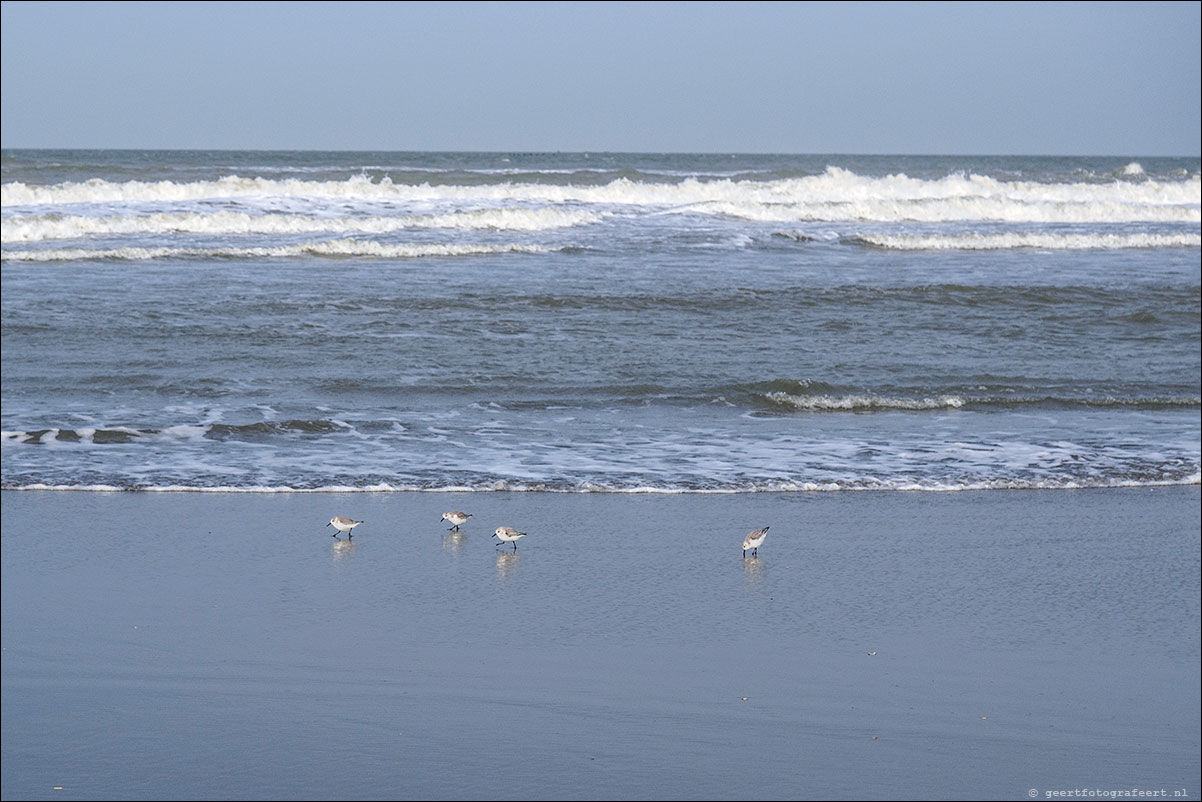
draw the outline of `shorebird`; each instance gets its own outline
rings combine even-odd
[[[746,553],[749,549],[753,551],[753,556],[758,556],[758,547],[763,544],[767,532],[770,527],[763,528],[749,532],[744,539],[742,544],[743,556],[746,557]]]
[[[509,527],[498,527],[493,535],[498,538],[504,543],[513,543],[515,553],[517,548],[516,541],[522,537],[524,537],[526,533],[518,531]]]
[[[439,522],[446,520],[454,525],[448,531],[453,530],[458,531],[460,525],[464,524],[473,515],[458,511],[449,511],[443,513]]]
[[[351,530],[363,522],[350,519],[346,517],[336,516],[329,520],[328,526],[332,526],[337,530],[333,537],[338,538],[338,532],[348,532],[348,539],[352,537]]]

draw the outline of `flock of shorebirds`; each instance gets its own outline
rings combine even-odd
[[[769,526],[749,532],[744,538],[742,543],[743,555],[745,558],[749,550],[754,556],[758,556],[758,548],[764,543]],[[509,526],[500,526],[492,534],[503,544],[512,543],[515,553],[517,549],[517,541],[527,534]],[[333,537],[337,539],[339,532],[346,532],[349,540],[352,536],[352,530],[364,522],[346,517],[334,516],[327,525],[334,527],[336,531]],[[456,510],[443,513],[439,522],[447,521],[453,525],[447,531],[456,531],[473,515]]]

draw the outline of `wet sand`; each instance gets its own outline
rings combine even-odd
[[[1032,798],[1066,790],[1199,792],[1199,486],[1110,490],[672,495],[513,493],[279,494],[2,492],[3,696],[2,795],[7,799],[577,799]],[[350,543],[324,524],[336,514],[365,520]],[[759,558],[741,558],[742,535],[770,524]],[[488,537],[501,524],[529,532],[515,551]],[[438,518],[452,508],[475,513],[457,536]]]

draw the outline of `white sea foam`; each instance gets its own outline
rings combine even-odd
[[[1196,175],[1177,181],[1160,180],[1059,183],[1004,181],[987,176],[955,174],[939,179],[922,179],[899,175],[868,177],[830,166],[822,175],[776,180],[695,179],[658,183],[619,179],[601,186],[512,182],[473,185],[405,184],[359,176],[340,181],[314,181],[229,177],[217,180],[179,183],[169,181],[115,183],[99,179],[41,187],[12,181],[0,188],[0,199],[6,208],[45,205],[207,201],[246,198],[289,198],[313,201],[408,203],[446,201],[503,204],[516,203],[577,203],[665,207],[745,217],[794,220],[958,220],[965,219],[1124,222],[1134,220],[1198,221],[1202,197],[1202,180]]]
[[[302,256],[336,257],[410,258],[518,253],[547,253],[558,249],[544,246],[517,244],[387,244],[369,240],[342,239],[281,246],[253,248],[174,248],[170,247],[148,248],[130,247],[110,249],[92,249],[82,248],[27,250],[4,250],[0,255],[6,261],[49,262],[89,260],[123,260],[136,261],[171,258],[196,259],[267,258]]]
[[[844,492],[873,491],[950,492],[1035,489],[1040,490],[1058,490],[1190,486],[1202,484],[1202,474],[1196,473],[1179,479],[1065,478],[969,480],[965,481],[900,479],[884,480],[871,478],[824,481],[771,481],[751,482],[721,487],[665,486],[623,486],[592,482],[569,485],[546,485],[538,483],[495,481],[474,486],[454,485],[430,487],[413,484],[374,483],[361,486],[335,485],[301,488],[283,485],[234,486],[198,486],[179,484],[122,486],[107,484],[70,484],[34,483],[6,486],[5,490],[80,492],[122,492],[286,494],[430,493],[523,492],[578,494],[642,494],[719,495],[753,493]]]
[[[182,424],[165,428],[158,433],[161,437],[172,439],[176,438],[195,441],[202,441],[209,430],[209,426],[188,425]]]
[[[46,215],[5,218],[0,224],[0,239],[5,243],[29,242],[97,236],[176,233],[214,235],[342,233],[382,234],[410,229],[433,228],[480,230],[540,231],[590,224],[602,219],[602,215],[584,210],[542,207],[538,208],[490,208],[444,214],[359,217],[355,216],[319,217],[295,214],[275,214],[257,215],[226,211],[211,213],[162,213],[95,217]]]
[[[91,492],[121,492],[130,489],[119,486],[100,484],[76,485],[34,483],[25,485],[4,488],[8,490],[41,491],[68,491]]]
[[[1025,248],[1059,250],[1162,248],[1202,248],[1202,235],[1194,233],[1152,234],[1075,234],[1014,232],[1001,234],[915,235],[862,234],[852,237],[849,241],[892,250],[1001,250]]]
[[[1144,222],[1193,223],[1202,221],[1200,207],[1178,204],[1146,204],[1099,200],[1077,201],[1029,201],[1003,197],[965,196],[954,198],[911,199],[882,197],[840,201],[825,201],[798,203],[771,203],[715,201],[690,207],[695,211],[761,222],[909,222],[932,223],[976,220],[1011,223],[1081,223],[1094,222],[1117,223]]]
[[[946,409],[958,409],[964,405],[964,399],[954,396],[946,396],[922,398],[897,398],[853,395],[843,396],[815,395],[796,395],[783,392],[773,392],[765,395],[769,400],[777,404],[802,410],[825,411],[919,410]]]

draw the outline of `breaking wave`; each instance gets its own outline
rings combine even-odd
[[[515,253],[546,253],[562,249],[547,246],[520,244],[387,244],[369,240],[340,239],[280,246],[240,248],[234,247],[202,248],[184,248],[162,247],[153,248],[131,247],[108,249],[71,248],[67,249],[9,250],[2,251],[2,258],[7,261],[52,262],[90,260],[109,260],[138,261],[170,258],[207,259],[269,258],[307,256],[336,258],[363,257],[394,259]]]
[[[1023,407],[1122,409],[1202,409],[1202,397],[1129,397],[1107,396],[1098,397],[1041,395],[1019,396],[975,396],[960,394],[945,394],[913,397],[864,394],[837,394],[772,391],[761,396],[773,407],[799,411],[832,412],[915,411],[972,409],[981,410]]]
[[[441,228],[480,230],[536,231],[586,225],[602,219],[601,214],[575,209],[543,208],[498,208],[429,215],[319,217],[294,214],[252,214],[225,211],[213,213],[158,213],[139,216],[105,216],[101,217],[45,215],[7,218],[0,224],[1,237],[4,243],[29,242],[97,236],[148,234],[244,235],[248,234],[299,235],[317,233],[349,233],[382,234],[412,229]]]
[[[783,392],[772,392],[765,397],[774,404],[799,410],[818,411],[854,411],[959,409],[964,406],[964,399],[956,396],[946,396],[922,398],[895,398],[859,395],[834,396],[824,395],[795,395]]]

